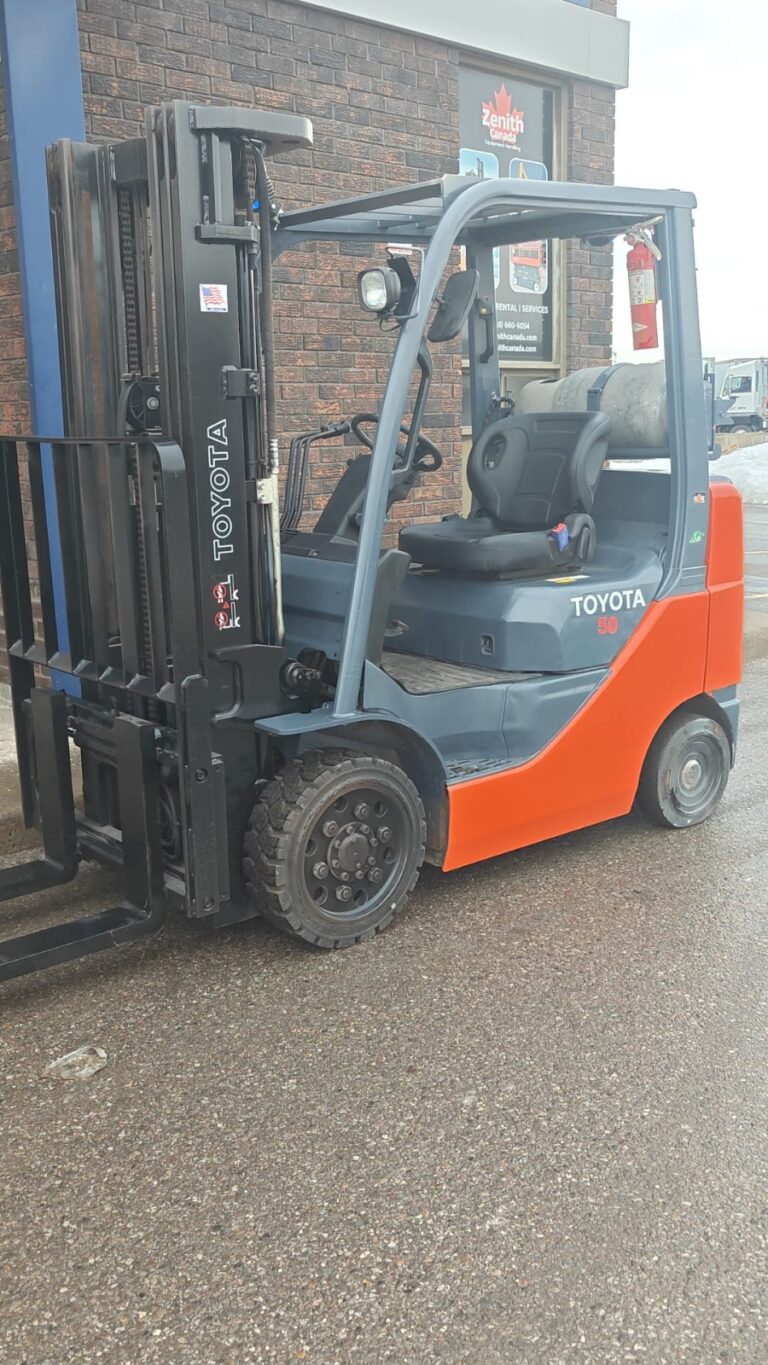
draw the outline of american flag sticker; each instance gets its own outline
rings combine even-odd
[[[200,301],[200,310],[209,313],[228,313],[228,290],[226,285],[218,284],[205,284],[201,283],[199,287]]]

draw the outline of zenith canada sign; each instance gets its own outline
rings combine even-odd
[[[459,173],[478,179],[546,180],[553,177],[553,154],[555,90],[512,75],[467,66],[460,69],[460,128]],[[553,360],[553,265],[550,244],[544,240],[498,246],[493,252],[496,316],[496,333],[499,359],[503,362],[535,365]]]
[[[525,132],[525,117],[523,111],[515,107],[503,82],[499,90],[494,91],[492,103],[482,102],[482,126],[488,129],[491,141],[500,143],[512,148],[519,148],[519,136]]]

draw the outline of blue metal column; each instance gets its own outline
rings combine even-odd
[[[23,304],[32,430],[50,436],[64,434],[45,155],[46,144],[63,137],[84,142],[85,130],[76,0],[0,0],[0,50],[13,179],[16,230]],[[43,469],[58,633],[63,648],[68,646],[59,533],[56,517],[50,452],[44,451]],[[63,687],[65,675],[56,675],[56,684]],[[78,691],[77,682],[67,677],[67,683]]]

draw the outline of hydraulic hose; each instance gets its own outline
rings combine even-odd
[[[277,434],[273,300],[272,251],[271,235],[275,210],[275,194],[260,148],[253,146],[253,152],[256,175],[260,237],[260,260],[261,280],[260,303],[260,328],[264,378],[264,423],[269,466],[264,475],[270,480],[272,502],[266,508],[271,550],[274,602],[273,643],[280,644],[284,638],[284,621],[283,617],[278,496],[279,451]]]
[[[277,459],[274,323],[273,314],[272,246],[271,239],[274,200],[274,191],[261,151],[254,147],[258,199],[261,263],[261,333],[265,367],[265,410],[267,442],[271,463]]]

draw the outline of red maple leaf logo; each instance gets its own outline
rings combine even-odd
[[[494,92],[493,101],[490,103],[483,102],[483,112],[489,116],[494,114],[498,116],[509,117],[512,111],[512,99],[503,82],[501,88]]]
[[[499,90],[495,90],[492,103],[482,102],[482,125],[490,130],[491,139],[509,146],[516,146],[518,135],[525,131],[524,112],[516,107],[504,83],[503,82]]]

